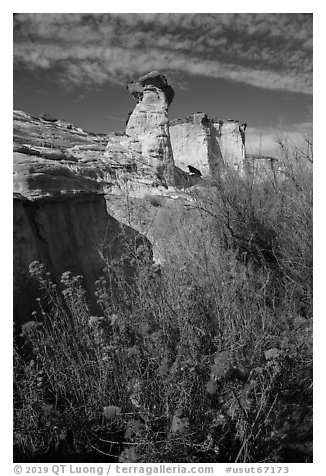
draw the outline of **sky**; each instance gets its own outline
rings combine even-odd
[[[153,70],[157,70],[166,75],[175,92],[175,96],[169,110],[170,119],[183,117],[193,112],[204,112],[210,117],[221,119],[236,119],[247,124],[247,151],[255,153],[273,154],[276,149],[276,137],[282,135],[298,145],[303,137],[311,132],[312,124],[312,69],[313,65],[312,46],[312,14],[298,13],[96,13],[19,13],[14,15],[13,57],[14,73],[14,108],[33,114],[47,113],[93,132],[123,131],[128,113],[134,106],[134,101],[126,89],[127,83]]]
[[[75,10],[71,2],[58,0],[54,3],[15,0],[2,6],[1,24],[2,54],[5,58],[5,78],[13,60],[13,107],[37,114],[43,112],[65,119],[90,131],[105,132],[124,129],[125,120],[134,103],[125,87],[127,82],[156,68],[167,75],[175,90],[175,96],[170,109],[170,118],[181,117],[198,110],[222,119],[233,118],[247,123],[247,146],[261,147],[264,153],[273,153],[275,132],[281,130],[295,142],[300,142],[302,136],[312,125],[312,15],[291,13],[231,14],[174,14],[170,15],[118,14],[110,15],[62,14],[17,14],[14,18],[14,33],[12,42],[12,11]],[[324,421],[324,399],[325,321],[324,317],[325,229],[324,211],[325,207],[324,112],[325,68],[324,63],[325,25],[325,3],[318,1],[273,1],[272,5],[262,2],[212,2],[187,2],[186,7],[176,5],[180,12],[189,8],[192,3],[198,9],[244,8],[260,11],[266,8],[281,11],[314,11],[315,37],[314,87],[315,101],[315,148],[317,152],[314,177],[314,253],[317,258],[314,263],[314,318],[315,322],[314,345],[314,373],[317,375],[314,408],[318,417],[315,422],[314,463],[310,469],[313,474],[322,474]],[[10,161],[2,160],[4,169],[0,191],[5,232],[1,243],[3,270],[0,288],[3,292],[4,315],[12,315],[12,282],[8,277],[12,266],[12,214],[11,195],[12,183]],[[12,148],[11,99],[11,84],[1,88],[3,108],[8,112],[2,114],[2,131],[8,139],[3,158],[10,157]],[[12,392],[1,392],[2,407],[6,409],[3,428],[8,446],[7,454],[11,455],[12,414]],[[89,4],[76,2],[80,10],[87,8],[102,11],[115,8],[128,11],[125,5],[94,1]],[[8,334],[12,332],[11,319],[5,319],[3,325],[2,361],[6,361],[11,350]],[[4,388],[12,388],[12,370],[7,366],[3,373],[9,383]],[[167,6],[148,1],[147,11]],[[306,468],[296,464],[295,474],[306,474]],[[12,460],[8,458],[8,475],[12,470]],[[129,6],[129,11],[135,9],[134,3]],[[3,13],[7,5],[10,11]]]

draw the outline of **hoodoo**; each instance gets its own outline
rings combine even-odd
[[[167,81],[166,77],[156,70],[141,77],[136,81],[129,84],[127,88],[137,102],[137,103],[128,120],[126,129],[127,141],[128,146],[132,152],[139,154],[139,161],[154,168],[157,177],[163,181],[168,185],[174,185],[174,163],[169,130],[168,109],[174,97],[174,92],[172,87]]]

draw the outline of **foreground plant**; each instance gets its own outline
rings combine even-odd
[[[25,347],[15,351],[15,447],[17,459],[36,461],[46,455],[56,461],[72,458],[76,460],[138,462],[311,462],[312,420],[312,331],[311,222],[309,181],[293,176],[285,181],[266,184],[240,182],[214,184],[209,192],[194,191],[191,207],[176,206],[173,210],[159,206],[162,228],[169,231],[164,266],[153,265],[151,253],[142,246],[130,244],[129,252],[121,259],[110,260],[103,255],[104,275],[95,283],[99,308],[96,315],[90,311],[80,277],[64,272],[59,290],[40,263],[31,263],[30,272],[39,282],[46,297],[39,301],[39,311],[22,329]],[[126,265],[132,267],[132,280],[125,275]]]

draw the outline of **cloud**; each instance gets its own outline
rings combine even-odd
[[[91,87],[102,85],[107,82],[124,84],[128,80],[154,69],[158,69],[168,73],[198,75],[216,78],[222,78],[262,88],[311,94],[312,86],[312,18],[310,14],[138,14],[17,14],[14,20],[14,67],[31,70],[52,69],[63,83],[70,86]]]
[[[282,124],[278,127],[272,128],[265,127],[263,128],[248,127],[246,131],[246,150],[248,155],[254,154],[269,155],[277,157],[280,156],[281,150],[279,142],[285,142],[290,150],[304,148],[306,143],[306,139],[312,137],[312,122],[305,122],[289,125]]]

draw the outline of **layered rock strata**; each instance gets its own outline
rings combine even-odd
[[[14,317],[18,327],[32,318],[31,313],[37,309],[36,297],[40,296],[39,284],[29,275],[29,264],[34,261],[40,261],[46,266],[56,283],[60,284],[60,275],[67,270],[83,276],[83,281],[91,307],[96,313],[96,304],[94,294],[94,282],[102,275],[105,264],[100,256],[100,252],[110,260],[123,255],[127,249],[127,242],[150,244],[137,231],[119,222],[107,212],[105,196],[103,188],[113,186],[116,175],[123,167],[127,174],[130,167],[128,156],[123,153],[124,149],[118,146],[112,150],[111,158],[104,158],[104,152],[108,138],[92,135],[66,123],[34,117],[19,111],[14,113],[14,272]],[[131,270],[126,268],[126,273],[130,276]]]

